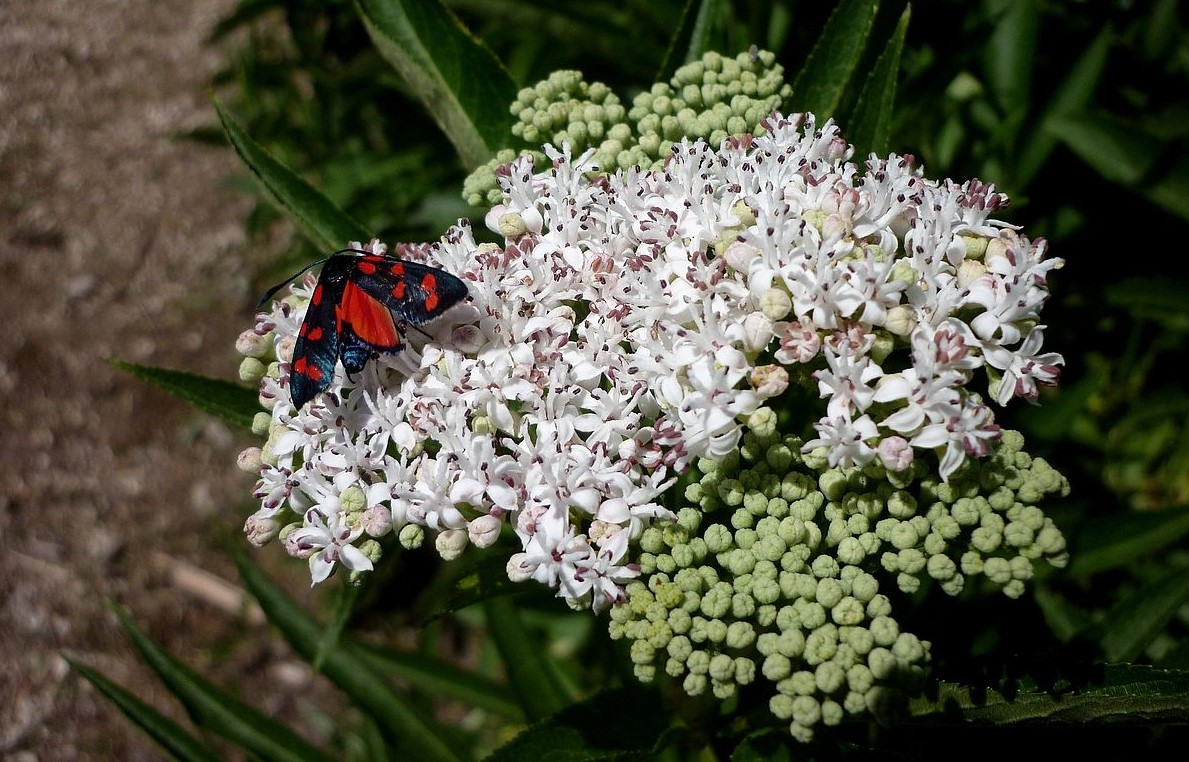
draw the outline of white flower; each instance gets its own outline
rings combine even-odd
[[[506,523],[521,545],[507,567],[510,578],[548,584],[571,604],[601,608],[623,596],[622,584],[638,575],[628,549],[648,524],[673,518],[659,498],[699,458],[725,458],[738,450],[749,419],[764,403],[776,409],[800,387],[816,388],[822,398],[807,451],[824,446],[830,465],[861,466],[876,460],[899,471],[928,453],[945,479],[969,457],[982,457],[999,431],[974,386],[990,382],[999,404],[1016,395],[1034,400],[1038,384],[1055,383],[1061,356],[1040,352],[1039,312],[1047,297],[1045,248],[990,217],[1007,199],[982,183],[933,182],[906,157],[873,158],[859,168],[836,127],[807,115],[771,116],[760,135],[716,145],[679,141],[664,169],[597,176],[591,157],[545,147],[553,166],[540,173],[523,157],[499,173],[504,199],[485,219],[504,243],[479,245],[464,221],[433,244],[395,246],[396,257],[442,266],[467,283],[468,301],[407,336],[403,352],[375,359],[351,380],[337,367],[331,387],[301,410],[293,409],[287,387],[294,340],[315,281],[311,274],[257,321],[252,334],[268,339],[281,371],[260,380],[260,399],[271,415],[268,442],[245,463],[259,468],[252,537],[267,540],[276,525],[299,524],[285,540],[291,552],[311,559],[311,576],[320,581],[340,562],[354,572],[371,566],[354,542],[395,529],[404,545],[419,544],[428,530],[443,557],[455,557],[469,544],[491,547]],[[270,356],[251,336],[240,341],[244,352]],[[384,251],[377,240],[362,249]]]
[[[290,555],[309,559],[311,579],[313,584],[323,581],[333,572],[336,563],[342,563],[349,571],[370,571],[373,567],[371,560],[352,544],[363,532],[362,527],[357,525],[353,527],[344,523],[342,513],[335,512],[324,520],[319,510],[312,509],[306,512],[306,526],[293,531],[285,539],[286,548]]]

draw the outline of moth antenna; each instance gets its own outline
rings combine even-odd
[[[257,310],[263,307],[268,300],[284,287],[302,275],[309,270],[328,261],[332,257],[347,253],[369,254],[372,253],[360,249],[352,248],[343,248],[324,258],[316,261],[308,265],[278,284],[269,289],[256,305]]]

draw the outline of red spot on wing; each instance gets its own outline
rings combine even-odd
[[[439,300],[436,278],[433,273],[427,273],[423,278],[421,284],[422,289],[426,291],[427,295],[424,303],[425,309],[428,313],[432,313],[438,308]]]
[[[307,338],[312,341],[318,341],[322,339],[324,334],[323,328],[320,326],[316,326],[308,331]],[[303,330],[305,327],[303,324]]]
[[[293,371],[314,381],[320,380],[323,374],[321,370],[317,365],[313,365],[308,362],[306,357],[300,357],[294,363],[292,367]]]
[[[363,341],[381,348],[393,348],[399,345],[400,337],[391,313],[385,306],[373,298],[352,282],[348,281],[345,286],[341,300],[336,309],[336,319],[338,330],[342,330],[344,325],[349,325],[355,334]]]
[[[406,286],[405,281],[401,280],[396,283],[391,290],[392,296],[397,299],[404,299],[406,294]]]
[[[371,275],[375,273],[377,268],[375,261],[368,258],[359,258],[357,264],[357,268],[362,274]]]
[[[314,307],[320,305],[323,295],[323,288],[321,283],[318,283],[311,297],[311,303]]]
[[[391,275],[398,277],[403,277],[405,274],[405,270],[404,263],[398,261],[391,264],[389,271]]]

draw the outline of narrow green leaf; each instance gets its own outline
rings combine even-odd
[[[508,687],[489,680],[482,676],[427,657],[420,653],[404,653],[360,643],[347,643],[354,656],[371,671],[399,678],[428,693],[451,699],[516,720],[523,720],[523,712],[511,695]]]
[[[855,147],[857,157],[864,157],[871,153],[885,155],[888,149],[900,61],[910,17],[910,7],[906,7],[901,16],[893,33],[865,82],[846,127],[846,136]]]
[[[546,649],[531,634],[524,625],[512,601],[506,597],[486,599],[483,605],[489,632],[507,670],[509,680],[527,718],[532,722],[554,714],[568,705],[569,699],[557,678]]]
[[[1051,99],[1039,122],[1041,128],[1027,131],[1027,140],[1022,149],[1014,180],[1017,188],[1025,188],[1043,167],[1057,142],[1055,135],[1048,129],[1048,125],[1056,120],[1085,110],[1089,104],[1106,67],[1113,34],[1108,27],[1102,31],[1079,57],[1067,76]]]
[[[1184,297],[1189,291],[1189,281],[1173,278],[1129,278],[1107,285],[1104,290],[1104,298],[1107,303],[1128,310],[1137,316],[1150,319],[1167,320],[1177,318],[1179,322],[1189,319],[1189,301]]]
[[[821,121],[833,115],[862,56],[878,7],[878,0],[841,0],[831,15],[802,68],[795,79],[789,101],[792,110],[813,112]]]
[[[1122,567],[1137,560],[1150,557],[1163,548],[1175,544],[1189,534],[1189,507],[1170,510],[1107,516],[1087,522],[1072,543],[1072,561],[1068,573],[1074,576],[1086,576],[1110,569]]]
[[[1050,588],[1042,584],[1035,589],[1034,597],[1044,616],[1047,623],[1057,638],[1063,642],[1068,642],[1080,633],[1093,627],[1093,620],[1089,613],[1051,590]]]
[[[1108,115],[1091,115],[1081,114],[1054,118],[1043,128],[1053,134],[1088,165],[1108,180],[1132,187],[1140,182],[1154,166],[1163,151],[1160,142],[1155,136],[1146,134],[1135,125]]]
[[[1170,163],[1168,170],[1163,172],[1142,188],[1143,192],[1146,197],[1166,210],[1185,220],[1189,220],[1189,157],[1183,153]]]
[[[524,762],[530,760],[549,760],[553,762],[586,762],[592,760],[637,760],[656,759],[650,754],[669,725],[669,713],[661,710],[659,696],[638,686],[607,691],[573,705],[524,731],[514,739],[485,758],[485,762]]]
[[[942,683],[935,696],[914,698],[910,704],[911,714],[918,720],[936,720],[950,725],[956,717],[964,721],[999,725],[1042,722],[1047,724],[1132,723],[1158,722],[1183,723],[1189,721],[1189,673],[1179,672],[1132,665],[1107,665],[1094,685],[1061,692],[1018,692],[1009,697],[990,689]]]
[[[1103,635],[1100,642],[1107,659],[1111,661],[1130,661],[1141,655],[1143,651],[1176,614],[1179,608],[1189,601],[1189,569],[1178,569],[1157,580],[1124,599],[1110,611],[1102,625]]]
[[[137,628],[123,611],[115,610],[122,626],[147,664],[185,707],[195,724],[226,738],[250,754],[269,760],[291,760],[295,762],[306,760],[326,760],[331,759],[302,739],[289,728],[263,713],[216,688],[169,654]]]
[[[1000,4],[1004,11],[984,48],[984,64],[990,89],[1001,112],[1008,115],[1021,114],[1028,109],[1038,35],[1040,16],[1035,0],[1009,0]]]
[[[397,70],[454,146],[465,168],[471,171],[487,161],[500,149],[510,144],[512,119],[509,109],[517,93],[517,88],[500,61],[437,0],[356,0],[356,6],[372,39],[381,55]]]
[[[665,82],[674,76],[676,70],[683,65],[700,59],[702,55],[713,47],[711,40],[714,24],[721,19],[725,0],[687,0],[682,11],[681,22],[672,36],[660,69],[656,76],[656,82]]]
[[[141,365],[117,360],[110,360],[113,366],[129,373],[234,425],[246,429],[250,429],[253,417],[262,410],[255,391],[232,382],[210,378],[187,372]]]
[[[71,667],[103,694],[130,720],[174,759],[190,762],[217,762],[221,758],[216,752],[188,733],[182,727],[95,670],[68,657],[64,657]]]
[[[329,252],[343,247],[350,241],[365,242],[371,238],[371,233],[316,189],[275,158],[246,134],[216,98],[214,105],[228,139],[238,154],[268,193],[289,215],[317,247]]]
[[[443,740],[447,733],[424,719],[361,660],[352,648],[341,647],[325,653],[321,672],[375,720],[395,742],[391,750],[395,758],[423,760],[427,762],[453,762],[459,758]],[[306,660],[314,660],[323,641],[323,629],[302,611],[295,602],[248,561],[241,552],[235,552],[234,560],[248,590],[256,599],[269,620],[282,634],[299,655]]]

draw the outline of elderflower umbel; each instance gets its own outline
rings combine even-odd
[[[599,608],[624,599],[624,585],[641,573],[628,548],[647,526],[674,516],[659,500],[695,459],[721,460],[737,452],[746,426],[775,426],[769,405],[795,400],[800,414],[810,409],[816,436],[802,445],[806,454],[821,450],[832,469],[879,464],[902,471],[924,456],[943,482],[969,458],[988,456],[1001,432],[977,387],[981,370],[991,398],[998,405],[1056,380],[1060,356],[1039,353],[1046,274],[1061,261],[1044,259],[1045,247],[991,217],[1007,200],[985,184],[928,181],[907,157],[870,158],[863,169],[849,161],[851,150],[831,122],[818,126],[811,115],[771,115],[760,134],[712,146],[702,141],[677,141],[662,168],[600,174],[590,151],[577,158],[548,146],[551,169],[534,173],[530,158],[520,158],[499,172],[503,201],[487,214],[487,226],[505,237],[504,245],[479,245],[462,222],[434,245],[398,245],[396,255],[438,265],[465,279],[471,299],[428,327],[431,342],[412,334],[403,353],[382,358],[350,380],[339,367],[329,392],[294,411],[286,387],[294,337],[311,290],[311,277],[257,321],[255,333],[273,339],[259,398],[271,415],[257,490],[262,509],[249,521],[257,538],[303,532],[301,546],[323,548],[309,560],[316,580],[337,560],[356,573],[368,566],[348,545],[395,530],[402,544],[420,544],[427,529],[444,557],[496,540],[493,520],[505,522],[520,542],[508,573],[552,586],[572,604]]]

